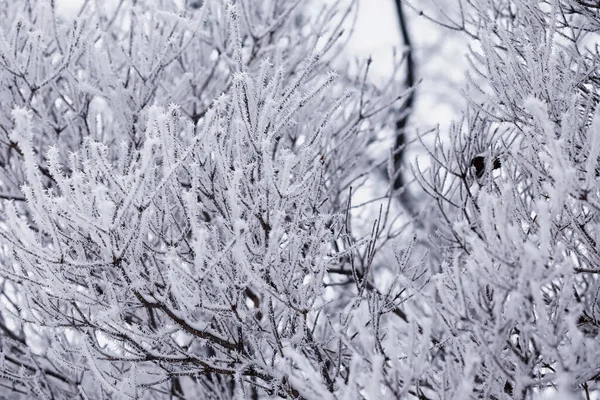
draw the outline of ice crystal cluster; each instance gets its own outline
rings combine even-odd
[[[591,399],[598,394],[600,375],[600,221],[600,144],[599,5],[585,0],[443,0],[451,14],[425,3],[405,2],[444,29],[460,30],[473,42],[463,118],[445,131],[428,132],[406,122],[418,88],[394,79],[382,89],[367,80],[371,58],[345,67],[343,47],[358,9],[356,0],[324,5],[316,1],[280,0],[193,1],[155,0],[84,1],[72,20],[59,13],[54,0],[0,1],[0,393],[10,399],[512,399]],[[411,47],[399,55],[397,76],[413,74]],[[416,146],[417,160],[402,160],[406,145]]]

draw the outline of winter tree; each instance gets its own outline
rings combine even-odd
[[[85,0],[74,21],[58,15],[54,1],[0,2],[0,244],[0,391],[6,398],[109,399],[496,399],[593,399],[600,392],[599,291],[600,128],[598,54],[599,5],[585,0],[450,0],[442,2],[396,2],[406,51],[399,53],[400,79],[380,89],[368,81],[370,59],[344,70],[339,62],[357,4],[350,0],[309,12],[321,3],[292,0],[231,1],[119,0],[113,6]],[[436,131],[434,141],[408,118],[417,79],[404,5],[472,39],[464,116],[447,131]],[[420,139],[426,152],[413,162],[413,174],[405,173],[404,145]],[[388,143],[388,158],[373,158]],[[421,187],[409,186],[413,175]]]
[[[425,284],[422,265],[411,261],[415,241],[399,240],[406,229],[396,225],[392,202],[400,187],[391,183],[368,219],[360,211],[371,206],[353,203],[353,193],[387,165],[388,183],[399,174],[394,157],[375,163],[369,154],[411,91],[396,84],[380,90],[367,82],[369,61],[362,64],[357,75],[330,72],[344,40],[345,20],[357,11],[355,2],[323,8],[320,13],[306,14],[298,1],[203,1],[183,6],[174,1],[119,1],[114,9],[87,0],[72,22],[57,15],[54,1],[1,2],[0,95],[2,222],[0,226],[2,293],[0,357],[2,391],[12,398],[92,399],[151,398],[221,399],[236,398],[399,398],[418,393],[414,383],[425,367],[427,341],[416,343],[416,332],[428,334],[399,308]],[[383,269],[375,254],[388,247],[388,265]],[[376,282],[381,273],[391,279]]]
[[[435,244],[443,250],[443,261],[437,274],[431,278],[436,288],[423,296],[436,328],[431,337],[436,339],[426,380],[434,398],[527,399],[537,398],[592,399],[598,393],[600,377],[600,349],[599,268],[599,158],[600,135],[598,30],[600,26],[600,8],[597,3],[578,0],[532,1],[481,1],[461,0],[445,10],[425,9],[425,15],[447,28],[462,31],[473,39],[472,64],[467,91],[470,107],[449,132],[440,132],[430,150],[430,168],[417,168],[418,178],[437,206],[428,219],[436,224]],[[423,5],[412,1],[413,8],[422,10]]]

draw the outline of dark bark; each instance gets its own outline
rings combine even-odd
[[[411,114],[414,101],[414,90],[408,96],[402,110],[399,111],[399,117],[395,124],[396,134],[393,152],[395,175],[393,186],[394,191],[402,188],[405,184],[403,175],[400,171],[405,157],[406,135],[406,128]],[[395,0],[398,22],[401,36],[406,54],[406,70],[404,83],[407,88],[413,87],[415,83],[415,66],[413,56],[413,46],[406,22],[406,17],[403,9],[402,0]]]

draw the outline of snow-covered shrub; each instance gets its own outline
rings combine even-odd
[[[0,126],[2,132],[2,222],[0,227],[2,292],[0,375],[4,391],[27,398],[328,398],[398,398],[413,392],[425,365],[427,341],[417,342],[430,328],[409,320],[398,307],[424,285],[419,263],[411,264],[414,240],[403,250],[391,249],[390,280],[377,289],[373,271],[376,252],[393,237],[388,210],[372,217],[370,227],[353,227],[352,187],[361,186],[375,168],[367,153],[379,130],[388,122],[389,106],[399,98],[392,86],[381,92],[359,79],[327,72],[338,47],[347,13],[329,7],[313,18],[303,13],[298,1],[204,0],[185,10],[172,1],[123,1],[113,7],[85,2],[75,21],[67,22],[56,15],[54,1],[5,2],[0,5]]]
[[[441,344],[432,356],[432,365],[427,380],[438,398],[527,399],[558,393],[558,398],[592,398],[600,383],[599,299],[600,226],[598,217],[600,189],[598,157],[600,142],[599,82],[597,43],[600,18],[595,2],[561,0],[544,2],[529,0],[517,1],[461,1],[462,17],[453,24],[443,21],[445,25],[465,30],[474,38],[473,69],[469,93],[471,104],[463,120],[452,128],[448,139],[440,137],[431,151],[433,166],[420,174],[420,180],[437,204],[438,243],[445,248],[445,260],[435,280],[436,291],[426,299],[438,329],[432,334]]]

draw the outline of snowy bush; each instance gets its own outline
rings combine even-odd
[[[339,73],[332,72],[348,36],[343,32],[357,10],[355,1],[339,2],[316,13],[306,11],[316,3],[292,0],[230,1],[121,0],[113,4],[85,1],[73,22],[58,15],[53,1],[0,2],[0,385],[9,398],[362,399],[477,399],[594,398],[600,390],[599,305],[600,114],[597,40],[600,16],[596,3],[579,0],[534,1],[456,0],[455,7],[429,12],[426,3],[410,2],[447,28],[463,31],[474,41],[467,89],[469,104],[462,119],[425,146],[427,162],[416,162],[414,172],[423,192],[406,192],[409,175],[400,175],[413,92],[396,84],[379,90],[367,80],[371,59]],[[380,154],[386,132],[396,134],[388,159],[374,160],[372,149]],[[411,66],[404,82],[415,82]]]
[[[375,282],[376,252],[399,235],[388,220],[392,190],[388,190],[387,210],[373,215],[367,226],[352,223],[359,207],[352,204],[352,193],[377,169],[367,152],[389,121],[390,106],[401,99],[393,85],[381,91],[359,78],[327,72],[339,48],[345,18],[356,9],[325,8],[316,18],[305,15],[296,1],[203,1],[186,10],[166,1],[119,1],[117,8],[98,8],[87,1],[72,24],[57,16],[53,2],[2,3],[0,39],[0,125],[4,136],[0,158],[2,169],[2,256],[1,373],[3,390],[24,398],[346,398],[397,398],[414,392],[414,383],[422,371],[426,342],[416,343],[417,333],[427,335],[427,326],[410,323],[399,307],[424,285],[421,264],[411,262],[415,241],[389,249],[392,265],[382,270],[393,278],[379,289]]]
[[[428,303],[438,330],[433,334],[442,343],[433,355],[428,381],[439,398],[527,399],[556,394],[558,398],[592,398],[600,379],[599,305],[598,224],[600,112],[597,107],[599,90],[597,41],[600,18],[597,5],[582,1],[461,1],[462,16],[453,22],[441,20],[444,25],[463,30],[476,39],[471,56],[473,67],[468,94],[471,103],[465,117],[452,128],[448,140],[441,133],[431,151],[433,167],[420,173],[420,182],[437,204],[438,244],[446,250],[440,273],[433,278],[436,288]]]

